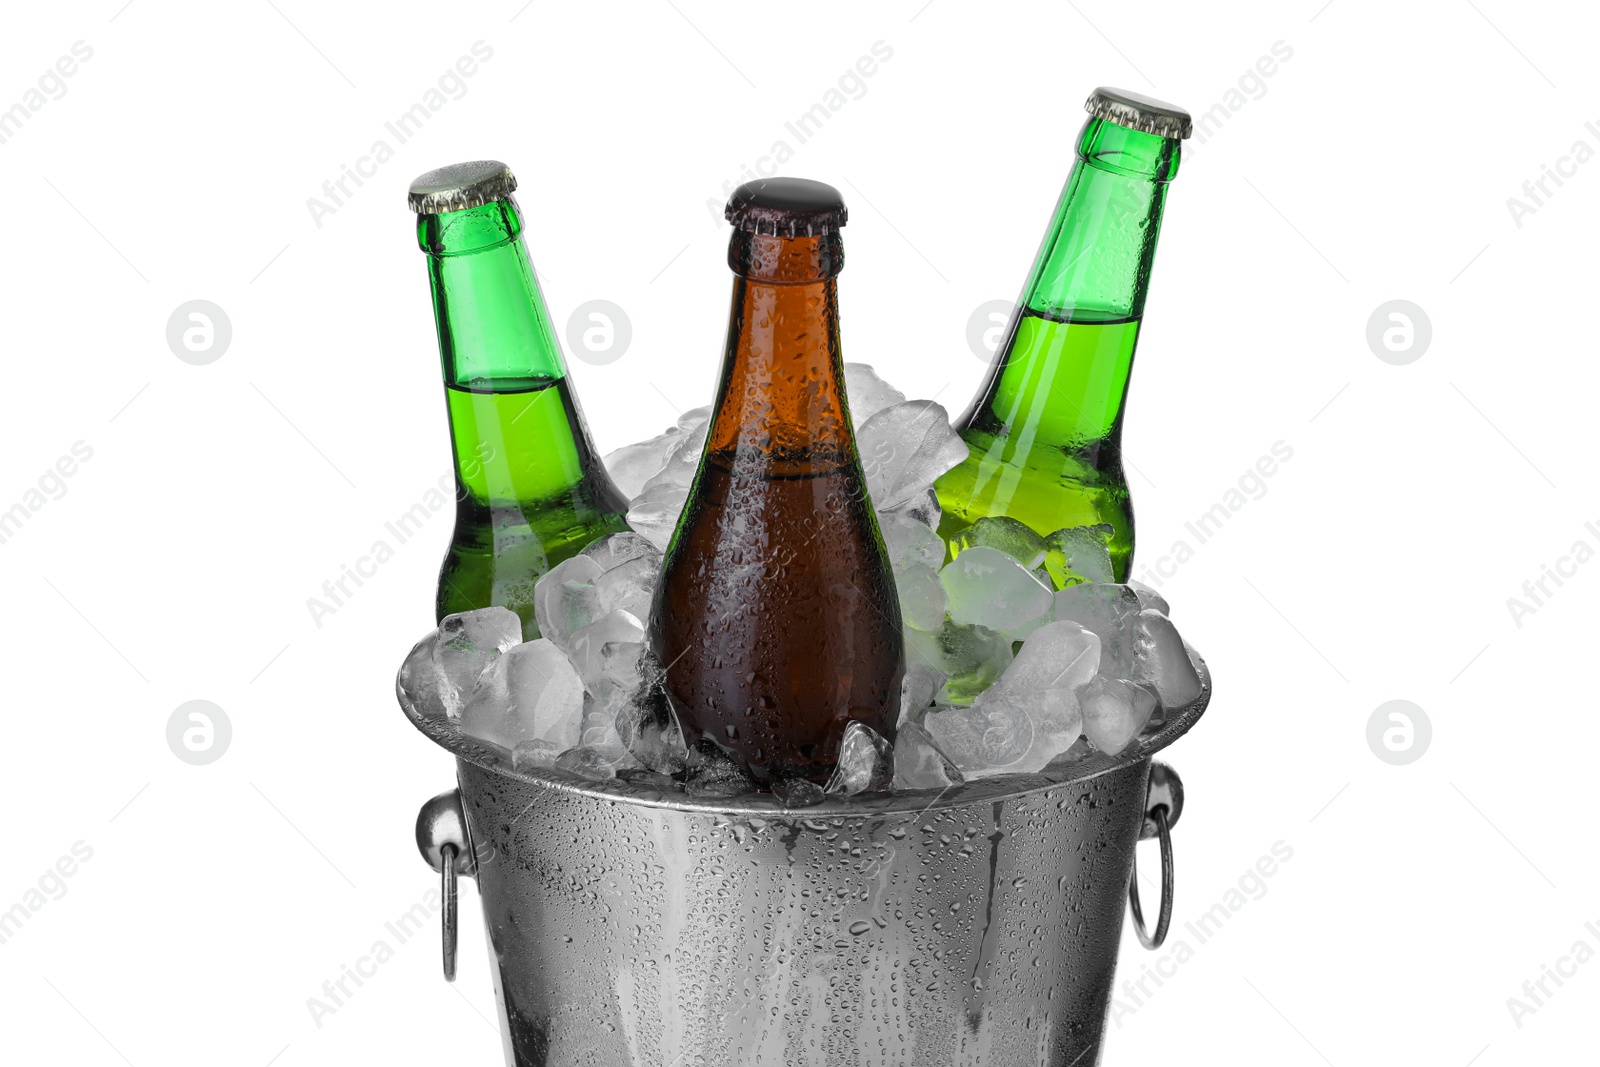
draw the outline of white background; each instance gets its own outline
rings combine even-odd
[[[795,150],[783,171],[838,184],[852,209],[842,296],[846,359],[871,361],[909,393],[963,407],[984,369],[965,341],[972,309],[1018,291],[1065,176],[1088,89],[1112,83],[1220,114],[1173,184],[1124,431],[1145,565],[1185,538],[1197,551],[1165,584],[1178,624],[1212,664],[1217,694],[1205,721],[1169,754],[1189,788],[1177,844],[1178,920],[1168,949],[1148,955],[1125,933],[1122,979],[1187,943],[1192,953],[1153,995],[1122,1000],[1106,1062],[1129,1065],[1192,1057],[1269,1065],[1510,1064],[1590,1060],[1600,962],[1588,962],[1520,1019],[1506,1001],[1600,927],[1589,754],[1597,737],[1591,654],[1600,565],[1584,564],[1518,625],[1506,603],[1581,540],[1600,549],[1592,421],[1597,379],[1587,318],[1600,165],[1580,165],[1517,225],[1506,201],[1582,141],[1600,149],[1591,10],[1493,1],[962,5],[946,0],[841,5],[480,3],[106,2],[17,7],[0,39],[0,109],[17,102],[80,39],[94,54],[0,147],[8,374],[0,510],[19,502],[78,440],[94,452],[1,548],[11,728],[0,764],[12,818],[0,868],[0,906],[45,901],[0,949],[7,1059],[85,1064],[497,1063],[500,1055],[476,896],[464,893],[460,982],[442,983],[434,930],[407,943],[320,1026],[306,1005],[434,883],[410,840],[417,805],[452,782],[452,762],[407,725],[392,700],[392,674],[429,617],[449,516],[436,518],[319,626],[306,606],[448,470],[449,454],[423,263],[402,198],[411,176],[446,162],[490,156],[511,162],[556,323],[590,298],[624,307],[634,338],[620,361],[571,366],[597,445],[607,452],[710,400],[730,287],[719,204],[779,138]],[[217,763],[191,767],[168,750],[167,719],[190,699],[215,701],[232,721],[232,743]],[[1390,699],[1413,700],[1432,720],[1432,746],[1414,764],[1388,766],[1367,746],[1368,717]],[[1391,298],[1416,302],[1432,321],[1432,345],[1411,365],[1382,363],[1365,341],[1368,316]],[[214,364],[181,363],[164,338],[174,308],[198,297],[225,309],[234,338]],[[1203,546],[1184,530],[1280,440],[1294,456]],[[403,146],[384,130],[481,39],[494,53]],[[785,130],[881,40],[893,54],[805,145]],[[1204,945],[1184,930],[1281,841],[1294,853]],[[382,137],[395,153],[318,224],[306,203]],[[80,840],[93,856],[39,898],[28,892]],[[1259,82],[1244,76],[1281,40],[1293,54]]]

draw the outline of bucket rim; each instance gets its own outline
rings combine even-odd
[[[596,780],[552,767],[514,768],[509,751],[460,733],[453,720],[425,715],[396,684],[402,710],[417,730],[461,761],[495,775],[561,794],[730,819],[780,821],[830,820],[910,814],[919,815],[934,811],[1010,800],[1067,786],[1080,785],[1149,759],[1188,732],[1205,712],[1212,694],[1212,680],[1206,661],[1186,642],[1185,647],[1200,679],[1201,691],[1193,700],[1165,718],[1161,726],[1143,733],[1115,756],[1099,752],[1037,772],[989,776],[942,789],[905,790],[847,797],[827,796],[820,804],[788,808],[770,792],[752,792],[729,797],[693,795],[677,791],[668,792],[646,781],[631,781],[621,778]]]

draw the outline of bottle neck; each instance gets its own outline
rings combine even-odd
[[[1168,184],[1178,171],[1181,142],[1092,118],[1084,125],[1077,142],[1077,158],[1064,188],[1049,229],[1031,271],[1019,309],[1059,321],[1100,322],[1135,320],[1142,316]]]
[[[429,257],[429,273],[445,384],[480,391],[522,390],[565,377],[565,366],[522,234],[523,222],[515,202],[507,199],[460,211],[418,216],[418,242]]]
[[[729,262],[736,275],[721,387],[707,449],[732,463],[792,467],[795,473],[841,464],[854,458],[855,446],[845,399],[839,332],[836,277],[844,262],[839,234],[792,238],[736,231],[730,245]]]
[[[620,505],[592,447],[578,402],[569,387],[560,350],[522,235],[523,221],[515,202],[506,200],[418,219],[418,242],[427,253],[456,468],[459,501],[471,514],[495,526],[524,527],[545,509]]]

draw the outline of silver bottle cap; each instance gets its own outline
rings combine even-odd
[[[518,186],[515,177],[506,164],[491,159],[453,164],[430,171],[414,179],[408,192],[408,205],[413,212],[428,215],[475,208],[490,202],[508,199]]]
[[[1092,92],[1085,104],[1085,110],[1093,116],[1118,125],[1163,137],[1185,139],[1192,135],[1192,122],[1190,114],[1180,107],[1130,91],[1108,87],[1099,87]]]

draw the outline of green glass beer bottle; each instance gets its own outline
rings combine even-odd
[[[601,536],[626,529],[627,501],[610,480],[589,439],[522,234],[523,219],[512,194],[517,184],[508,166],[493,160],[455,164],[423,174],[411,184],[408,201],[417,218],[419,244],[427,256],[455,461],[457,509],[455,528],[438,580],[437,616],[496,605],[515,610],[522,620],[525,640],[538,637],[532,588],[539,577]]]
[[[1190,116],[1183,109],[1126,91],[1100,87],[1085,103],[1090,115],[1077,140],[1076,159],[1018,305],[982,388],[955,427],[970,447],[970,456],[935,485],[943,513],[939,533],[949,542],[981,517],[1009,516],[1045,536],[1063,528],[1109,524],[1108,547],[1116,580],[1126,581],[1134,545],[1133,515],[1122,464],[1120,436],[1124,403],[1169,181],[1178,173],[1181,140],[1191,134]]]

